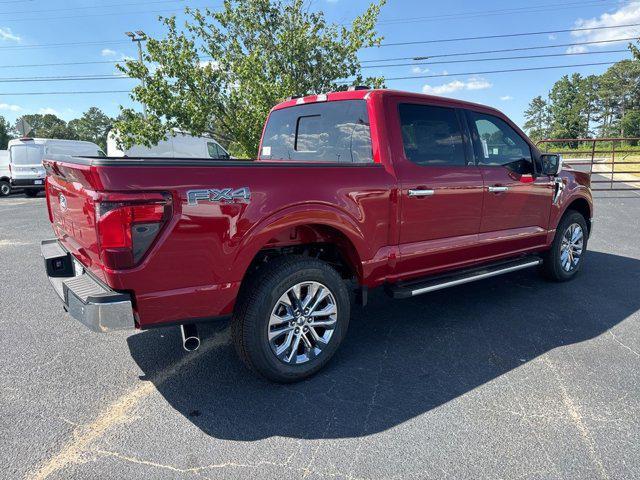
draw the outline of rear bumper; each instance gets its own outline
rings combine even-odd
[[[130,295],[112,290],[98,281],[89,274],[75,271],[73,256],[64,249],[57,239],[41,241],[41,252],[44,259],[46,271],[50,282],[71,316],[95,332],[105,332],[135,328],[135,323],[132,303]]]
[[[11,179],[11,185],[16,188],[31,188],[44,189],[44,179]],[[39,181],[41,183],[35,183]]]

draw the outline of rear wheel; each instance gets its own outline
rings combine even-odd
[[[260,269],[254,277],[244,286],[237,305],[232,324],[234,343],[239,356],[250,369],[270,380],[283,383],[295,382],[311,376],[322,368],[331,358],[344,338],[348,326],[350,311],[349,294],[344,281],[335,270],[322,261],[301,257],[284,257],[272,261]]]
[[[0,196],[8,196],[11,192],[11,186],[9,182],[4,180],[0,181]]]
[[[549,279],[555,281],[567,281],[571,279],[580,271],[587,246],[588,236],[588,229],[585,218],[578,212],[569,209],[565,214],[558,225],[553,243],[551,248],[546,254],[543,266],[543,273]]]
[[[33,198],[37,196],[40,192],[40,190],[31,189],[27,189],[26,191],[25,189],[25,195],[30,198]]]

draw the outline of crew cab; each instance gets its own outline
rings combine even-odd
[[[353,88],[348,91],[293,98],[274,107],[268,117],[256,160],[226,161],[208,159],[51,157],[45,158],[47,206],[56,238],[41,243],[47,274],[70,314],[93,330],[141,329],[177,325],[181,328],[185,349],[192,350],[199,346],[196,324],[232,316],[232,335],[240,358],[255,372],[275,382],[294,382],[317,372],[331,358],[346,334],[352,300],[366,304],[368,290],[380,287],[397,300],[534,266],[554,281],[571,280],[581,269],[593,220],[589,175],[563,167],[559,155],[542,154],[520,129],[501,112],[483,105],[400,91]]]

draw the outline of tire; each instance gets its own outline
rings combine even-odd
[[[0,182],[0,197],[4,197],[10,195],[11,191],[11,186],[9,182],[4,180],[3,180],[1,181]]]
[[[280,383],[291,383],[305,379],[322,369],[335,353],[345,336],[350,316],[350,297],[345,282],[335,270],[322,261],[299,256],[288,256],[272,260],[264,266],[242,287],[232,319],[232,336],[237,353],[249,369],[268,380]],[[306,317],[304,308],[298,316],[291,315],[296,304],[290,295],[296,295],[293,286],[301,285],[298,298],[309,306]],[[335,306],[335,314],[319,315],[325,312],[332,312]],[[292,351],[298,337],[298,349]],[[315,316],[309,310],[315,305]],[[283,348],[279,357],[277,351]]]
[[[586,219],[579,212],[572,210],[568,210],[564,215],[558,225],[554,239],[550,250],[546,252],[542,269],[543,275],[549,280],[559,282],[563,282],[573,279],[581,269],[584,262],[584,257],[587,249],[588,237],[588,230]],[[567,235],[576,239],[579,237],[575,233],[578,226],[582,234],[582,245],[577,241],[568,243],[563,241]],[[564,252],[571,250],[573,257]],[[573,228],[574,236],[568,231]]]
[[[28,189],[24,192],[27,197],[31,198],[35,198],[40,192],[40,190],[30,189]]]

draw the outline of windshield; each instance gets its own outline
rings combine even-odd
[[[30,145],[15,145],[10,148],[11,163],[15,165],[32,165],[41,164],[42,160],[42,149],[37,145],[32,144]]]
[[[349,100],[318,103],[304,104],[273,111],[269,117],[265,131],[259,159],[270,160],[321,161],[347,163],[373,163],[369,121],[365,100]]]

